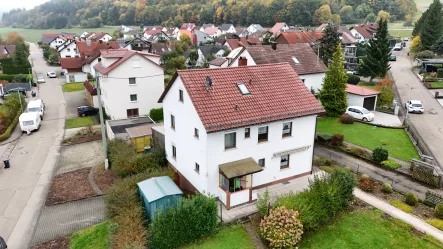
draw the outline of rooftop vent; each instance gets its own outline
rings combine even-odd
[[[243,95],[250,95],[250,92],[246,86],[245,83],[237,83],[237,85],[240,91]]]

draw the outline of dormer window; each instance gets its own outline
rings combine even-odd
[[[250,95],[250,92],[245,84],[246,83],[237,83],[237,85],[240,91],[243,95]]]
[[[294,56],[292,56],[292,60],[293,60],[295,64],[300,64],[299,60]]]

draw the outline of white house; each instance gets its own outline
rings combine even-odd
[[[165,131],[165,144],[167,159],[170,165],[178,174],[180,187],[191,191],[215,195],[228,209],[257,199],[256,189],[283,182],[312,173],[313,149],[317,115],[325,111],[312,94],[304,87],[302,82],[288,63],[243,67],[210,69],[178,70],[165,91],[161,96],[159,102],[163,103]]]
[[[82,70],[83,58],[79,57],[76,57],[72,58],[61,58],[59,59],[61,66],[62,69],[64,70],[67,83],[74,83],[83,82],[88,79],[87,78],[87,73],[83,72]]]
[[[359,43],[368,42],[374,36],[370,33],[364,28],[358,25],[354,25],[356,26],[350,28],[350,31],[351,33]]]
[[[91,39],[95,39],[93,40],[97,41],[107,42],[113,39],[112,36],[107,33],[103,32],[99,33],[92,37]]]
[[[347,91],[347,100],[348,106],[358,106],[363,107],[370,111],[375,110],[378,96],[380,92],[363,87],[350,84],[347,84],[346,93]]]
[[[133,30],[133,28],[123,25],[122,24],[120,28],[121,32],[127,32],[131,30]]]
[[[160,56],[148,53],[138,51],[122,49],[117,49],[113,50],[101,50],[100,61],[94,66],[100,85],[102,101],[106,112],[113,120],[118,119],[123,119],[142,116],[147,116],[152,108],[158,108],[162,106],[157,101],[164,89],[164,74],[163,69],[160,65]]]
[[[231,33],[234,34],[237,32],[233,24],[223,24],[220,26],[220,30],[221,30],[223,34]]]
[[[80,54],[78,50],[76,41],[72,40],[67,40],[66,42],[56,48],[60,56],[60,58],[70,58],[79,57],[80,55]]]
[[[317,91],[322,89],[322,85],[325,74],[328,69],[324,64],[321,59],[319,59],[312,48],[307,43],[291,44],[278,44],[274,43],[273,45],[260,45],[244,47],[240,47],[233,50],[231,52],[227,57],[229,61],[228,67],[232,67],[248,65],[259,65],[271,63],[289,63],[304,83],[309,90]]]
[[[202,45],[204,46],[199,46],[197,50],[198,56],[198,58],[196,64],[197,67],[202,67],[207,61],[208,56],[211,55],[216,58],[220,58],[223,57],[224,53],[227,49],[226,47],[222,46],[216,46]]]
[[[283,32],[287,32],[285,31],[289,30],[289,26],[285,23],[284,22],[280,23],[276,23],[271,29],[271,31],[273,34],[277,34]]]
[[[248,34],[251,34],[264,29],[260,24],[252,24],[246,29],[248,32]]]
[[[209,37],[213,39],[214,39],[221,35],[222,33],[222,31],[217,27],[206,27],[208,28],[204,29],[203,33],[207,35]]]
[[[200,28],[199,30],[202,32],[204,32],[206,28],[211,27],[215,27],[214,24],[203,24]]]
[[[85,30],[80,36],[80,38],[85,38],[88,34],[87,30],[86,32]]]
[[[51,41],[48,45],[52,48],[57,49],[57,47],[62,45],[62,44],[66,42],[67,39],[61,35],[58,36]]]

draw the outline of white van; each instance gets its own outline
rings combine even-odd
[[[39,113],[41,120],[43,120],[43,118],[45,106],[42,100],[40,99],[36,99],[38,100],[33,100],[28,103],[27,107],[27,111],[28,113],[32,112],[36,112]]]
[[[38,112],[29,112],[25,113],[22,113],[19,118],[20,127],[23,133],[24,132],[32,132],[30,131],[38,130],[40,127],[41,120]]]

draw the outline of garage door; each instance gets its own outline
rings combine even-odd
[[[375,103],[376,97],[374,96],[372,97],[366,97],[364,100],[363,107],[370,111],[375,110]]]

